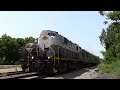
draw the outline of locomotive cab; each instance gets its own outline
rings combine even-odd
[[[31,71],[31,69],[32,67],[31,66],[33,66],[33,64],[34,64],[39,61],[39,59],[42,57],[43,51],[39,47],[37,43],[29,43],[24,47],[24,50],[23,50],[23,59],[20,60],[21,66],[23,71],[26,71],[27,69],[30,69],[28,71]],[[32,65],[31,64],[32,64]],[[34,65],[35,66],[35,65]],[[35,67],[34,68],[35,68]]]

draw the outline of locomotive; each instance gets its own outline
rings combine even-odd
[[[23,54],[23,59],[20,59],[21,66],[23,71],[35,72],[39,72],[45,74],[53,74],[63,72],[72,69],[77,68],[81,68],[93,65],[96,65],[100,63],[100,61],[99,57],[96,56],[85,50],[81,48],[78,44],[74,43],[58,33],[58,32],[50,30],[42,30],[42,31],[39,38],[38,38],[37,42],[33,43],[29,43],[24,47]]]

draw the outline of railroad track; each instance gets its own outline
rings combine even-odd
[[[46,75],[34,75],[30,76],[19,78],[17,79],[39,79],[46,78],[48,76]]]
[[[49,76],[47,75],[41,75],[40,73],[36,72],[27,73],[26,71],[26,73],[22,71],[17,71],[19,72],[7,72],[6,75],[1,76],[3,75],[0,76],[0,79],[43,79]],[[79,68],[75,69],[72,69],[68,71],[63,72],[63,73],[56,74],[52,77],[59,75],[60,75],[71,72],[77,70],[81,69]],[[0,73],[0,74],[2,74],[4,73]]]
[[[9,75],[1,77],[0,78],[1,79],[35,79],[39,78],[39,79],[47,76],[45,75],[40,75],[38,72],[26,73],[21,72],[20,74],[20,71],[18,75],[18,73],[16,74],[15,72],[11,73],[10,71]]]
[[[3,77],[7,76],[20,74],[25,73],[22,71],[17,72],[13,71],[15,72],[8,72],[0,73],[0,78]]]

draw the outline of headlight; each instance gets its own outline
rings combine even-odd
[[[47,58],[50,59],[50,57]]]
[[[34,59],[34,56],[32,56],[32,59]]]

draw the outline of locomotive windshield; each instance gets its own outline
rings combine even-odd
[[[55,34],[53,33],[48,33],[49,36],[55,36]]]

